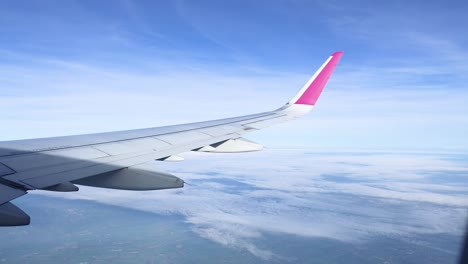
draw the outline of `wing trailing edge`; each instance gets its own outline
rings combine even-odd
[[[226,140],[204,147],[195,150],[195,151],[215,153],[235,153],[248,152],[259,151],[263,149],[263,146],[249,140],[242,138],[235,139],[230,139]]]
[[[330,56],[312,76],[300,90],[286,105],[278,110],[283,110],[287,109],[291,112],[296,112],[300,115],[304,114],[311,110],[316,103],[333,72],[340,60],[344,52],[342,51],[337,51],[330,55]]]

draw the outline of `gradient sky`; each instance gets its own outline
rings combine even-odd
[[[174,124],[247,114],[275,109],[287,101],[333,51],[344,50],[345,54],[313,112],[303,119],[253,134],[250,138],[271,147],[334,149],[468,150],[468,74],[468,40],[466,33],[468,4],[463,1],[260,1],[15,1],[0,2],[0,138],[4,140],[86,133]]]

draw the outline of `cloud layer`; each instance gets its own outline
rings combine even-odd
[[[306,152],[298,150],[266,150],[265,152],[237,155],[202,154],[192,153],[186,155],[189,160],[178,164],[154,163],[163,170],[168,170],[190,183],[184,189],[149,192],[129,192],[82,187],[80,192],[72,194],[60,194],[45,192],[37,193],[74,199],[86,199],[161,214],[175,214],[184,216],[196,234],[226,246],[245,250],[263,259],[281,258],[258,242],[267,233],[278,233],[309,237],[320,237],[352,243],[363,243],[378,236],[396,236],[409,239],[416,234],[445,234],[462,235],[468,204],[468,169],[465,156],[461,154],[444,154],[422,155],[407,153],[334,153]]]

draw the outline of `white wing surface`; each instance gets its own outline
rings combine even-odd
[[[132,190],[156,190],[184,187],[184,181],[175,176],[155,170],[148,162],[155,160],[174,161],[182,160],[177,154],[190,151],[234,153],[262,150],[261,145],[242,138],[246,133],[279,123],[288,121],[303,115],[312,109],[335,67],[344,52],[335,52],[325,62],[292,100],[282,107],[274,111],[245,116],[202,122],[171,126],[84,135],[0,142],[0,226],[28,225],[31,218],[9,201],[36,189],[62,192],[79,191],[75,184],[106,188]]]

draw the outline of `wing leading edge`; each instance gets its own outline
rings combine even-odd
[[[256,151],[263,149],[261,145],[242,138],[244,134],[279,123],[288,121],[304,115],[312,109],[344,52],[334,52],[293,98],[282,107],[274,111],[245,116],[172,126],[73,136],[0,142],[0,226],[25,225],[30,224],[29,216],[15,206],[9,201],[36,189],[67,192],[79,190],[75,184],[107,188],[131,190],[155,190],[184,187],[183,181],[176,176],[154,170],[148,162],[156,160],[167,161],[176,161],[183,160],[175,154],[190,151],[225,153]]]

